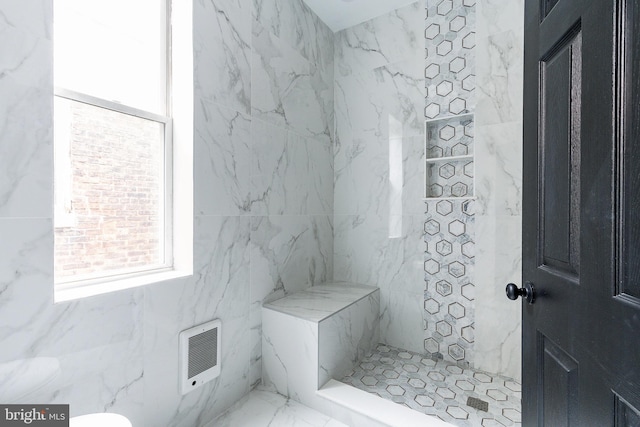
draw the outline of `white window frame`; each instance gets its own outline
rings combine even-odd
[[[165,265],[159,268],[147,268],[143,270],[122,272],[106,271],[101,277],[83,278],[71,276],[63,278],[54,284],[54,302],[62,302],[189,276],[193,274],[193,77],[192,2],[166,0],[170,23],[167,19],[166,44],[167,64],[166,71],[167,93],[166,112],[172,116],[164,116],[88,95],[61,88],[54,88],[54,96],[60,97],[164,124],[165,134],[164,146],[165,150],[164,180],[165,190],[163,197],[165,233],[164,237]],[[56,195],[54,211],[54,226],[74,226],[75,219],[65,201],[69,197],[64,193],[71,188],[67,183]],[[180,191],[172,190],[180,187]]]

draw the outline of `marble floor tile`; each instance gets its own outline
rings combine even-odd
[[[229,410],[205,427],[335,427],[347,427],[346,425],[301,404],[273,392],[258,388],[244,398]]]
[[[491,426],[521,426],[521,387],[519,383],[509,378],[463,368],[448,362],[427,358],[419,354],[379,344],[375,350],[364,357],[354,371],[340,380],[345,383],[403,405],[426,414],[436,416],[444,421],[460,427]]]

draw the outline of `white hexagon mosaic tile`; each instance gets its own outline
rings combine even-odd
[[[348,375],[341,379],[342,382],[429,415],[435,416],[456,426],[465,427],[488,426],[521,426],[521,388],[519,383],[509,378],[475,371],[469,368],[464,368],[446,361],[430,358],[417,353],[401,350],[387,345],[379,344],[375,350],[366,355]],[[449,331],[442,321],[439,325],[443,332]]]
[[[433,357],[439,358],[468,367],[472,359],[474,336],[474,316],[475,286],[472,279],[475,255],[471,229],[474,224],[474,200],[436,200],[427,202],[424,237],[427,249],[425,263],[424,321],[425,333],[424,350]]]
[[[475,0],[426,0],[425,43],[426,64],[425,69],[425,86],[427,90],[425,101],[425,116],[428,120],[445,116],[462,114],[473,110],[475,106],[475,58],[474,54],[475,40],[475,21],[476,17]]]

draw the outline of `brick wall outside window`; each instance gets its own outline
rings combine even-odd
[[[71,197],[75,226],[55,228],[55,274],[57,278],[141,267],[147,265],[158,265],[163,263],[161,206],[162,201],[164,162],[162,126],[155,122],[72,101],[70,109],[71,120],[69,124],[72,191]]]

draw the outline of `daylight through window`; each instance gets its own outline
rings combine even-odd
[[[172,172],[173,138],[169,104],[168,5],[162,0],[55,0],[54,5],[54,82],[56,87],[54,100],[55,200],[54,212],[55,238],[55,281],[57,289],[81,286],[171,269],[173,265],[172,238]]]

